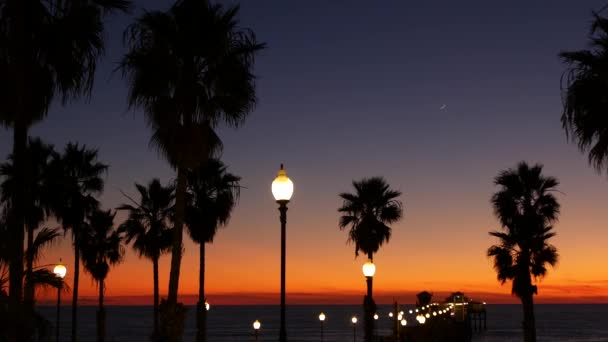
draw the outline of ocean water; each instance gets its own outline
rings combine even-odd
[[[535,305],[538,341],[575,342],[608,342],[608,305]],[[321,327],[318,316],[322,310],[327,316],[324,326],[324,340],[337,342],[342,341],[353,341],[353,327],[349,320],[355,314],[359,319],[356,334],[357,341],[363,341],[361,305],[315,306],[294,305],[287,307],[287,326],[288,340],[292,342],[320,341]],[[257,318],[262,324],[258,341],[278,341],[279,317],[279,306],[212,306],[208,316],[208,331],[209,341],[255,341],[252,324]],[[152,328],[152,308],[144,306],[108,306],[107,311],[107,342],[147,341]],[[521,323],[522,315],[521,305],[487,305],[487,331],[474,334],[473,342],[522,341]],[[79,307],[78,328],[79,341],[86,342],[95,341],[95,315],[96,307]],[[378,334],[390,335],[391,322],[388,316],[391,306],[387,305],[379,305]],[[71,307],[62,307],[60,329],[61,341],[69,341]],[[184,341],[194,341],[195,331],[195,307],[189,307],[184,336]],[[56,307],[39,307],[40,312],[54,324]],[[416,324],[413,316],[406,316],[408,324]],[[406,312],[411,308],[406,305],[400,308]]]

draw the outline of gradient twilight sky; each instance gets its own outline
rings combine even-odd
[[[500,287],[485,251],[496,241],[486,233],[499,227],[488,200],[494,191],[493,176],[523,160],[545,164],[545,173],[561,180],[559,199],[563,207],[554,242],[562,256],[559,265],[539,285],[538,302],[608,302],[608,270],[606,266],[608,182],[605,175],[597,175],[574,145],[568,144],[559,122],[561,112],[560,77],[564,69],[557,56],[559,50],[585,48],[592,9],[601,9],[602,1],[424,1],[277,1],[243,0],[240,15],[242,26],[249,27],[269,46],[257,59],[259,105],[241,129],[220,129],[225,146],[223,158],[246,188],[230,223],[207,250],[206,287],[210,303],[275,303],[279,289],[280,233],[277,209],[269,189],[281,161],[296,187],[289,207],[287,237],[287,303],[341,302],[359,303],[366,287],[360,268],[366,259],[354,257],[354,246],[345,244],[347,233],[338,229],[339,192],[351,191],[351,180],[380,175],[403,193],[404,219],[393,226],[393,238],[375,257],[377,271],[373,287],[381,304],[395,297],[406,304],[416,301],[411,293],[426,290],[440,294],[460,290],[489,302],[510,302],[510,283]],[[139,1],[132,15],[113,16],[107,25],[107,55],[100,65],[91,101],[53,107],[47,119],[31,131],[61,149],[67,141],[77,141],[100,149],[100,159],[110,165],[102,206],[112,209],[124,201],[118,189],[135,196],[134,182],[146,182],[155,176],[168,183],[175,174],[148,146],[149,132],[140,113],[126,111],[126,86],[119,73],[112,72],[124,52],[120,35],[128,23],[145,9],[168,9],[170,0]],[[124,263],[110,271],[106,293],[112,303],[150,303],[140,297],[152,294],[152,264],[129,250]],[[186,237],[180,290],[181,294],[197,294],[198,248]],[[73,256],[68,238],[45,252],[44,265],[64,258],[71,283]],[[84,303],[96,297],[94,281],[85,273],[79,286]],[[11,131],[0,129],[0,157],[11,150]],[[161,293],[167,289],[170,255],[161,258]]]

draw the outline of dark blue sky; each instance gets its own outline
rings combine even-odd
[[[580,218],[602,217],[599,203],[607,203],[608,188],[605,178],[596,174],[573,145],[567,143],[559,121],[561,113],[560,80],[564,67],[556,56],[562,50],[585,48],[592,9],[601,9],[602,1],[424,1],[291,1],[243,0],[240,16],[242,26],[250,27],[268,47],[257,59],[259,105],[241,129],[220,129],[225,145],[224,159],[243,180],[245,191],[230,228],[219,243],[243,245],[257,227],[256,235],[274,247],[276,243],[276,215],[269,190],[279,163],[284,162],[296,185],[292,214],[294,232],[291,238],[314,243],[320,239],[310,232],[331,231],[328,247],[352,258],[351,247],[342,246],[347,235],[337,230],[338,192],[350,191],[350,180],[381,174],[405,194],[406,216],[403,222],[403,241],[423,241],[455,228],[463,239],[478,239],[470,257],[493,278],[482,251],[492,242],[485,233],[496,226],[488,200],[494,190],[491,179],[502,169],[513,166],[522,159],[546,164],[546,172],[562,180],[564,211],[563,226],[575,227]],[[113,208],[122,201],[117,188],[133,193],[132,182],[145,182],[156,176],[167,182],[174,174],[148,146],[149,131],[140,112],[126,111],[126,86],[119,73],[112,72],[124,52],[121,39],[124,28],[143,9],[168,8],[170,1],[139,1],[133,14],[112,17],[108,23],[106,56],[100,64],[91,100],[63,107],[55,105],[44,122],[35,126],[31,132],[60,147],[72,139],[100,149],[100,158],[111,165],[103,205]],[[10,131],[0,130],[0,157],[7,154],[11,145]],[[599,221],[591,220],[585,233],[601,232]],[[305,258],[308,246],[290,251]],[[591,258],[602,249],[587,248]],[[395,251],[399,248],[400,235],[395,232]],[[608,243],[605,230],[601,239]]]

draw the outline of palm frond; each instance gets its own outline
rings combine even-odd
[[[29,255],[33,261],[37,261],[41,255],[43,248],[48,245],[53,243],[61,234],[58,228],[42,228],[36,235],[32,246],[26,250],[26,255]]]

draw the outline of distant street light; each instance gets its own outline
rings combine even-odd
[[[323,342],[324,340],[324,322],[326,318],[325,314],[322,311],[319,315],[319,320],[321,324],[321,341]]]
[[[358,320],[356,316],[353,316],[351,319],[351,321],[353,325],[353,341],[356,342],[356,325]]]
[[[286,243],[286,221],[287,205],[289,202],[293,193],[294,187],[293,182],[288,178],[283,166],[281,163],[280,169],[276,178],[272,183],[271,190],[276,201],[279,205],[281,228],[281,298],[280,327],[279,342],[286,342],[287,338],[285,319],[285,265]]]
[[[403,319],[399,322],[401,322],[401,326],[406,326],[407,325],[407,321],[404,319]]]
[[[375,322],[374,329],[374,335],[378,336],[377,331],[377,322],[376,322]],[[379,316],[376,312],[373,317],[374,319],[376,321],[379,319]]]
[[[210,309],[210,304],[206,301],[205,300],[205,305],[206,311],[209,311]]]
[[[60,320],[60,296],[63,283],[63,280],[67,272],[67,270],[65,266],[61,263],[61,258],[58,264],[54,267],[53,272],[55,276],[61,279],[60,285],[58,287],[57,303],[56,324],[56,342],[59,342]]]
[[[261,327],[261,324],[259,320],[257,320],[253,322],[253,327],[255,335],[255,341],[257,342],[258,340],[259,331]]]

